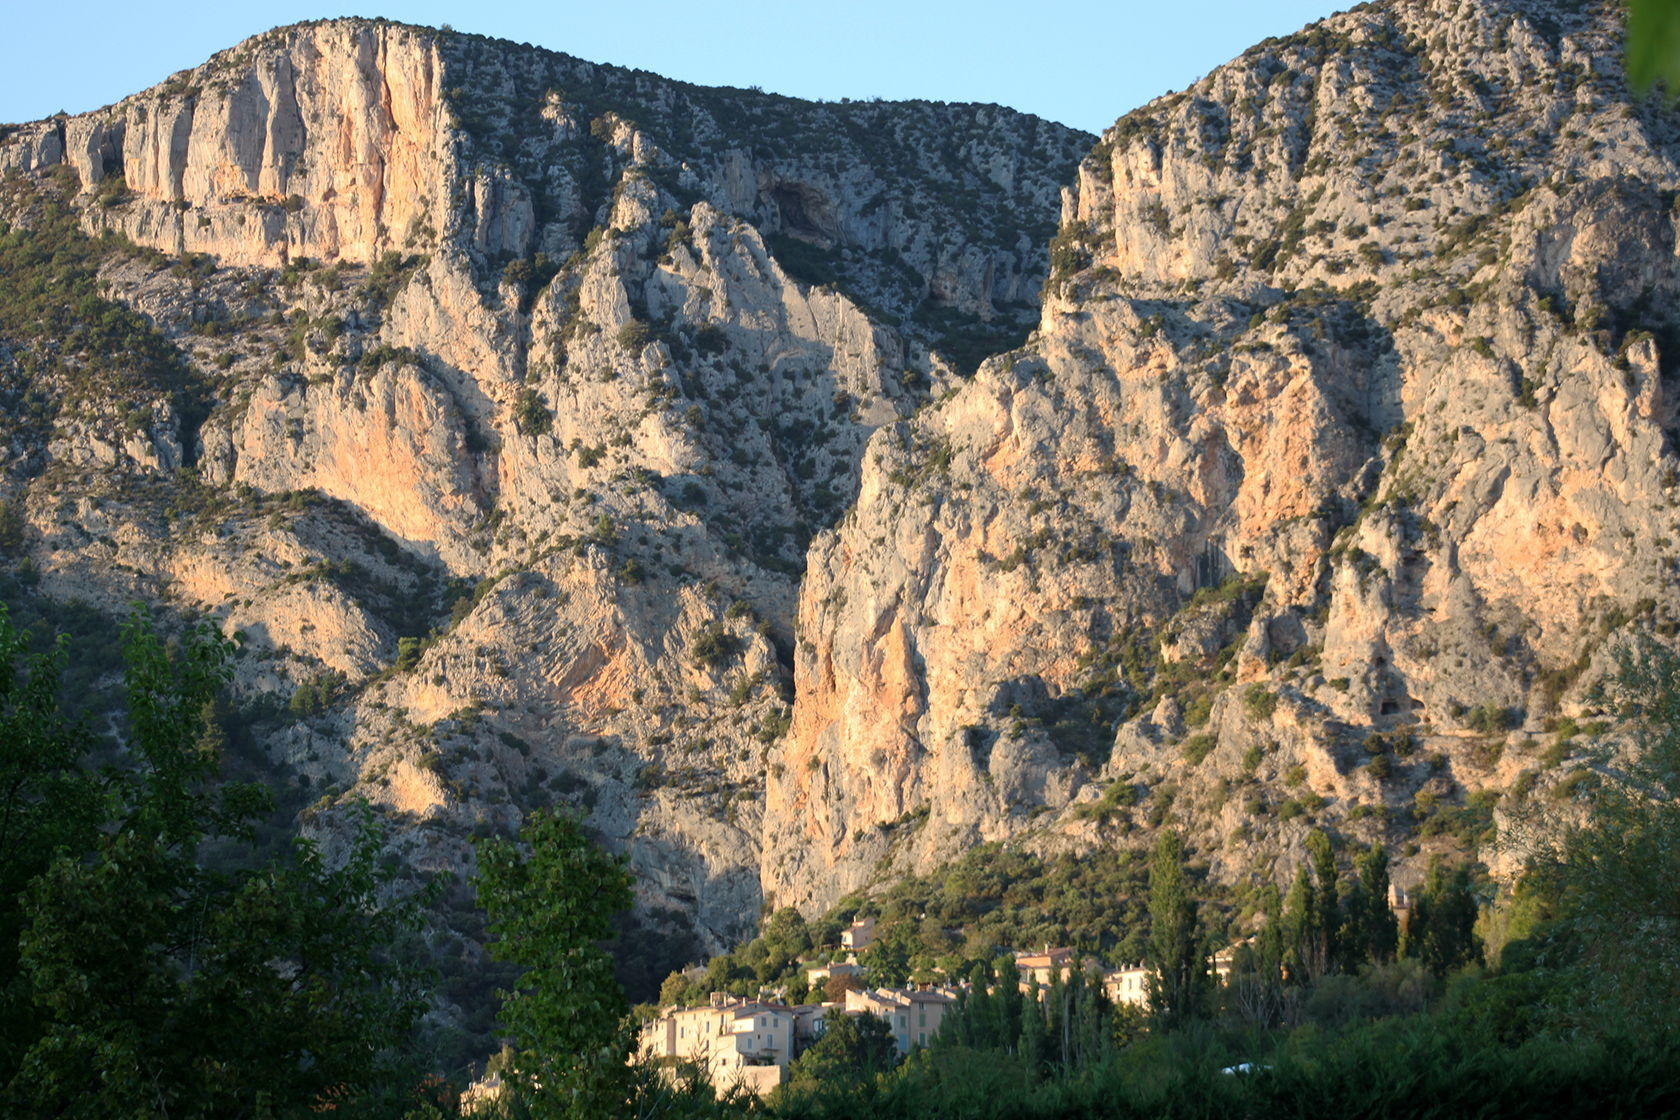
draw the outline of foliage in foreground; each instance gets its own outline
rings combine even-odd
[[[330,1104],[339,1116],[387,1115],[417,1099],[421,1073],[410,1045],[423,1004],[424,976],[401,962],[400,941],[417,925],[422,900],[383,901],[389,877],[378,865],[379,840],[366,826],[336,867],[305,839],[284,856],[258,861],[251,850],[252,822],[267,805],[259,788],[215,781],[219,760],[204,714],[227,678],[228,648],[212,628],[192,628],[167,646],[138,615],[124,628],[127,705],[122,747],[104,767],[93,763],[101,740],[64,714],[57,695],[68,649],[36,656],[0,609],[0,1102],[6,1115],[113,1117],[305,1116]]]
[[[794,1066],[792,1081],[763,1102],[715,1095],[693,1075],[632,1063],[625,1005],[601,945],[632,887],[621,862],[598,851],[573,819],[533,813],[519,839],[482,845],[478,886],[501,958],[525,969],[503,1006],[506,1093],[483,1114],[507,1117],[906,1117],[931,1118],[1562,1115],[1656,1115],[1680,1111],[1680,1045],[1673,1030],[1680,956],[1680,658],[1652,648],[1628,658],[1620,683],[1625,718],[1642,733],[1632,760],[1599,759],[1580,820],[1539,833],[1528,876],[1480,918],[1494,967],[1485,967],[1463,869],[1434,868],[1403,940],[1380,905],[1388,875],[1379,849],[1361,854],[1343,878],[1330,838],[1317,834],[1289,897],[1265,902],[1268,923],[1228,988],[1197,988],[1198,907],[1171,833],[1165,834],[1150,872],[1151,956],[1166,1003],[1153,1022],[1111,1010],[1093,987],[1057,983],[1039,999],[1017,993],[1008,961],[974,971],[980,987],[933,1046],[896,1065],[881,1027],[849,1018]],[[424,1000],[423,978],[399,963],[420,902],[392,902],[370,830],[334,863],[303,841],[283,858],[259,858],[248,842],[261,791],[217,780],[217,748],[204,712],[227,676],[226,643],[201,627],[166,645],[138,618],[125,629],[127,713],[116,752],[64,713],[59,696],[68,650],[37,655],[0,611],[0,1093],[8,1116],[297,1116],[442,1117],[457,1114],[447,1095],[424,1092],[414,1028]],[[768,928],[792,950],[811,933],[780,914]]]
[[[500,1023],[513,1045],[503,1075],[531,1117],[584,1117],[612,1115],[630,1092],[625,997],[614,978],[612,958],[599,946],[610,934],[613,915],[631,905],[631,879],[620,860],[597,849],[573,819],[552,811],[529,816],[518,843],[497,838],[478,846],[478,895],[490,919],[491,954],[525,969],[512,992],[504,994]]]
[[[895,1073],[855,1087],[828,1086],[816,1091],[786,1094],[768,1111],[786,1120],[832,1120],[860,1116],[946,1120],[1031,1120],[1069,1117],[1160,1118],[1277,1116],[1424,1117],[1581,1115],[1648,1116],[1672,1114],[1680,1104],[1680,1054],[1670,1045],[1624,1046],[1543,1036],[1511,1048],[1490,1044],[1473,1024],[1456,1025],[1444,1015],[1377,1021],[1334,1034],[1313,1028],[1260,1038],[1205,1028],[1141,1039],[1097,1067],[1070,1077],[1041,1079],[1019,1057],[988,1050],[929,1051],[914,1057]],[[1252,1063],[1247,1072],[1234,1071],[1239,1063]]]

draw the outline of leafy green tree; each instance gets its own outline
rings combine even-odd
[[[773,952],[790,959],[795,959],[813,949],[810,931],[803,916],[797,908],[789,906],[774,912],[765,926],[761,938]]]
[[[1264,1028],[1276,1025],[1282,1017],[1286,1006],[1286,994],[1283,982],[1284,948],[1282,922],[1282,901],[1276,885],[1267,883],[1261,890],[1259,908],[1265,922],[1250,944],[1239,947],[1232,962],[1232,970],[1223,993],[1227,1007],[1243,1022]]]
[[[871,1013],[865,1012],[857,1014],[830,1014],[821,1037],[794,1063],[790,1072],[792,1080],[824,1083],[856,1082],[890,1070],[896,1062],[897,1054],[890,1026],[885,1020]]]
[[[680,1006],[687,1006],[696,1001],[699,989],[688,976],[681,972],[671,972],[662,983],[658,998],[659,1007]]]
[[[214,841],[248,843],[266,797],[253,786],[215,783],[218,761],[205,732],[205,711],[228,675],[228,645],[208,625],[190,628],[169,648],[138,614],[124,628],[127,706],[125,767],[93,771],[82,752],[89,743],[48,704],[65,647],[44,659],[23,657],[18,637],[0,615],[0,647],[8,689],[7,721],[29,710],[41,717],[44,769],[14,778],[12,824],[54,839],[42,868],[6,844],[9,925],[4,1104],[6,1115],[177,1117],[304,1116],[329,1107],[344,1116],[400,1115],[415,1099],[420,1076],[403,1056],[423,1007],[421,973],[401,963],[400,941],[417,923],[420,899],[383,903],[392,879],[379,868],[380,843],[366,820],[343,865],[330,868],[314,845],[299,839],[289,854],[249,866],[209,866],[202,855]],[[47,825],[52,803],[40,800],[56,786],[70,790],[71,824]],[[86,831],[90,804],[98,804],[98,828]]]
[[[1208,981],[1206,960],[1202,948],[1196,902],[1192,895],[1184,866],[1182,843],[1176,831],[1168,830],[1161,833],[1154,852],[1149,877],[1150,931],[1148,961],[1151,967],[1150,994],[1151,1010],[1165,1022],[1181,1022],[1204,1015],[1207,1008]]]
[[[600,944],[611,935],[613,915],[630,906],[632,881],[621,860],[600,850],[585,836],[577,821],[556,811],[534,812],[522,827],[519,844],[501,837],[478,843],[477,896],[488,917],[492,956],[524,968],[512,991],[505,993],[500,1020],[515,1049],[505,1075],[512,1093],[533,1116],[591,1118],[620,1114],[630,1090],[627,1002],[614,976],[612,960]]]
[[[18,943],[26,918],[24,891],[61,853],[90,851],[105,817],[109,780],[84,765],[92,741],[87,731],[68,720],[59,708],[58,691],[68,657],[68,644],[62,637],[48,653],[30,655],[26,638],[13,627],[8,613],[0,606],[0,984],[0,1056],[6,1063],[0,1077],[2,1084],[38,1028],[29,991],[18,968]]]
[[[870,984],[876,986],[897,987],[907,983],[912,969],[911,960],[917,946],[915,942],[916,930],[905,922],[877,928],[876,938],[859,958]]]
[[[1533,851],[1524,886],[1535,895],[1527,901],[1530,909],[1556,916],[1539,932],[1529,932],[1522,945],[1506,946],[1504,957],[1508,968],[1515,952],[1559,977],[1553,1012],[1566,1023],[1602,1031],[1644,1033],[1672,1031],[1674,1009],[1680,1002],[1680,837],[1680,656],[1647,642],[1625,653],[1611,693],[1636,735],[1630,750],[1619,758],[1603,751],[1594,761],[1595,782],[1582,787],[1587,818],[1576,818],[1580,805],[1568,806],[1562,819],[1528,822]]]

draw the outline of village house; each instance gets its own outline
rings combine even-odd
[[[1409,929],[1413,908],[1411,897],[1406,890],[1391,882],[1388,891],[1388,905],[1396,920],[1399,933],[1404,936]]]
[[[1149,1000],[1149,978],[1152,970],[1146,965],[1140,964],[1105,971],[1102,975],[1103,989],[1109,1000],[1117,1006],[1147,1007]],[[1252,937],[1232,944],[1216,952],[1211,958],[1210,969],[1218,985],[1223,986],[1228,983],[1238,953],[1242,947],[1252,942]]]
[[[832,977],[848,977],[855,978],[863,976],[864,968],[854,962],[837,961],[807,969],[808,984],[814,987],[823,983]]]
[[[1251,936],[1227,946],[1214,954],[1211,961],[1212,970],[1218,984],[1222,986],[1228,983],[1237,955],[1242,948],[1252,944],[1255,939]]]
[[[874,917],[860,917],[854,919],[846,930],[841,933],[841,946],[852,953],[862,952],[872,944],[875,937],[876,921]]]
[[[1141,964],[1106,971],[1102,977],[1104,991],[1108,999],[1117,1007],[1145,1007],[1148,1002],[1148,989],[1150,969]]]
[[[885,1020],[891,1030],[899,1055],[907,1055],[913,1047],[924,1047],[937,1035],[946,1014],[956,1003],[956,993],[952,990],[923,990],[878,988],[870,990],[853,990],[846,993],[844,1011],[848,1014],[871,1013]]]
[[[794,1053],[796,1057],[821,1037],[826,1029],[828,1013],[838,1010],[839,1005],[832,1003],[800,1004],[792,1008],[794,1016],[794,1033],[793,1037]]]
[[[794,1052],[795,1009],[781,1005],[733,999],[717,993],[708,1006],[693,1008],[672,1008],[642,1028],[637,1051],[646,1059],[676,1063],[688,1062],[700,1067],[717,1091],[738,1087],[760,1094],[781,1083]]]
[[[1072,948],[1053,948],[1046,945],[1041,952],[1019,951],[1015,953],[1015,963],[1020,975],[1020,983],[1023,991],[1035,982],[1041,987],[1047,987],[1059,979],[1065,982],[1070,979],[1076,967],[1075,952]]]

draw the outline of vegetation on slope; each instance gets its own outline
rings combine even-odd
[[[55,183],[38,192],[18,181],[3,184],[5,211],[27,213],[27,223],[13,225],[0,220],[0,412],[9,424],[41,436],[66,409],[84,416],[116,415],[130,431],[148,425],[154,405],[167,402],[183,419],[201,418],[205,405],[202,389],[181,354],[141,314],[102,295],[98,281],[99,265],[114,255],[140,252],[124,240],[111,235],[97,240],[84,234],[63,196],[75,187],[74,174],[65,168]]]

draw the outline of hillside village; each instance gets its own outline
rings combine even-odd
[[[967,978],[899,987],[870,986],[859,956],[874,943],[876,918],[857,917],[841,932],[839,958],[806,969],[811,988],[829,997],[819,1002],[786,1003],[786,988],[764,990],[757,999],[714,992],[706,1005],[665,1007],[641,1027],[636,1057],[670,1067],[687,1064],[699,1069],[719,1093],[738,1089],[759,1095],[785,1082],[790,1065],[822,1036],[835,1015],[874,1016],[886,1024],[899,1057],[926,1046],[938,1036],[947,1016],[974,987]],[[1150,1005],[1150,969],[1142,963],[1111,969],[1071,948],[1045,946],[1037,950],[1006,950],[1014,965],[1021,995],[1040,1000],[1052,987],[1069,984],[1076,974],[1098,985],[1112,1006],[1142,1011]],[[1228,981],[1239,946],[1232,944],[1209,958],[1209,973],[1220,985]]]
[[[976,988],[972,978],[946,975],[905,985],[876,984],[865,954],[877,944],[878,918],[862,913],[839,931],[836,946],[816,946],[801,959],[808,992],[822,997],[805,1001],[789,1000],[789,985],[763,985],[754,996],[712,991],[704,1004],[675,1003],[649,1011],[639,1030],[635,1058],[672,1071],[686,1066],[701,1074],[720,1094],[738,1090],[759,1096],[787,1082],[793,1063],[821,1038],[836,1016],[873,1016],[883,1024],[900,1059],[931,1044]],[[997,959],[1012,964],[1016,990],[1024,999],[1049,1003],[1052,994],[1078,982],[1099,990],[1106,1003],[1141,1026],[1154,1006],[1155,970],[1144,961],[1113,967],[1072,947],[1044,945],[1036,949],[998,948]],[[1249,934],[1202,958],[1207,980],[1223,989],[1240,968],[1254,969],[1257,934]],[[1390,883],[1381,897],[1398,939],[1413,934],[1414,901],[1407,890]],[[706,970],[695,966],[685,976],[694,983],[704,980]],[[1279,962],[1278,978],[1289,980],[1292,964]]]

